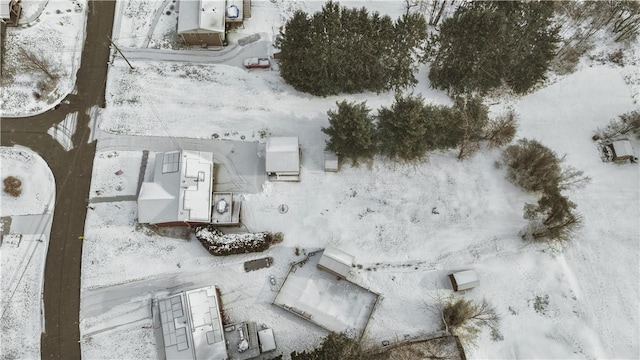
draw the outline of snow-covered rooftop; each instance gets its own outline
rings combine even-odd
[[[184,150],[180,152],[156,153],[153,182],[143,182],[138,199],[138,222],[143,223],[149,223],[153,224],[175,222],[209,222],[211,218],[212,193],[213,185],[213,153]]]
[[[267,139],[266,146],[266,170],[268,173],[272,172],[276,173],[281,172],[289,172],[298,173],[300,164],[299,153],[299,143],[297,137],[272,137]]]
[[[629,140],[616,140],[618,141],[613,141],[612,144],[616,157],[634,156],[634,154],[632,146]]]
[[[458,272],[452,274],[456,284],[457,290],[464,290],[472,288],[479,285],[479,280],[477,275],[474,270],[467,270]]]
[[[331,245],[327,245],[324,250],[322,256],[319,261],[319,266],[325,269],[333,272],[341,276],[346,277],[349,273],[354,262],[354,257],[338,249]]]
[[[224,33],[225,29],[225,0],[180,0],[179,4],[178,33],[195,32],[215,32]]]
[[[365,330],[378,298],[378,295],[358,285],[346,280],[338,280],[333,274],[317,269],[320,257],[320,253],[311,253],[306,261],[293,265],[273,303],[328,330],[346,334],[355,338],[360,338]]]
[[[222,360],[227,359],[226,345],[223,334],[221,317],[219,309],[216,290],[214,286],[210,286],[178,294],[158,301],[160,314],[162,337],[166,359],[199,359]]]

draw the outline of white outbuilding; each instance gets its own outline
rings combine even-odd
[[[327,172],[335,172],[339,171],[339,156],[332,152],[324,152],[324,171]]]
[[[299,142],[297,137],[272,137],[267,139],[266,144],[266,159],[265,167],[269,180],[282,181],[299,181],[300,169],[300,151]]]
[[[461,271],[450,274],[449,277],[454,291],[460,291],[470,289],[475,287],[479,285],[479,280],[477,275],[474,270],[464,270],[466,271]]]
[[[275,340],[273,330],[269,328],[258,331],[258,337],[260,345],[260,352],[263,353],[275,350],[276,348]]]
[[[318,264],[317,267],[328,272],[332,273],[341,278],[346,278],[348,275],[354,262],[354,257],[336,248],[331,245],[327,245],[323,252]]]

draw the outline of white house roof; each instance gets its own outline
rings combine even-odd
[[[215,32],[224,33],[225,29],[225,20],[226,4],[225,0],[180,0],[179,4],[178,27],[178,33],[195,32]]]
[[[342,276],[346,277],[350,271],[354,261],[354,257],[330,245],[327,245],[323,252],[322,256],[319,261],[319,266],[323,267],[336,273]]]
[[[266,172],[288,172],[299,173],[300,164],[299,151],[299,143],[297,137],[272,137],[267,139],[266,146]]]
[[[272,329],[268,328],[270,329],[265,329],[258,331],[258,336],[260,344],[260,351],[262,352],[266,352],[271,351],[276,349],[275,339],[273,333]]]
[[[143,182],[138,199],[138,222],[143,223],[149,223],[153,224],[173,222],[209,222],[211,218],[211,213],[213,182],[213,154],[208,152],[190,151],[185,150],[181,152],[156,153],[153,182]]]

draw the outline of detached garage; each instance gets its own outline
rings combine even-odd
[[[299,181],[300,169],[300,149],[297,137],[273,137],[267,139],[266,146],[266,160],[265,168],[270,181]]]

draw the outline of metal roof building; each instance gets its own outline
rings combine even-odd
[[[158,300],[156,306],[159,316],[160,324],[158,328],[161,333],[158,337],[163,344],[166,359],[193,359],[224,360],[228,358],[226,344],[223,334],[223,328],[216,288],[212,286],[177,294],[167,298]]]
[[[474,270],[466,270],[464,271],[457,272],[449,275],[454,291],[460,291],[470,289],[475,287],[479,285],[479,280],[477,275]]]
[[[272,137],[267,139],[266,146],[266,159],[265,167],[270,180],[293,181],[299,181],[300,167],[300,151],[299,142],[297,137]]]
[[[326,248],[325,248],[317,266],[322,269],[332,273],[340,277],[345,278],[347,277],[350,271],[354,261],[354,257],[328,244]]]
[[[143,182],[138,197],[138,222],[162,225],[181,225],[193,223],[207,223],[211,221],[213,180],[213,153],[185,150],[156,154],[153,182]]]

